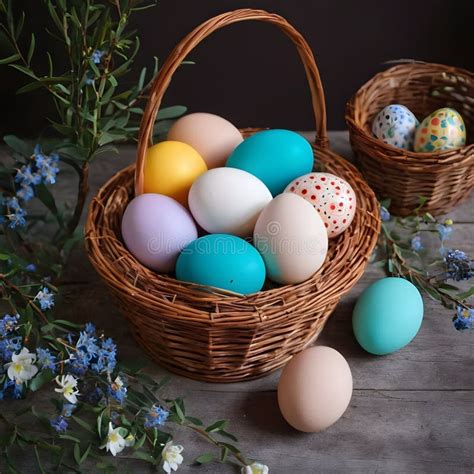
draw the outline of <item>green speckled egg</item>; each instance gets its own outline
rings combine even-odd
[[[376,355],[382,355],[394,352],[409,344],[417,334],[423,320],[423,300],[417,288],[407,280],[400,278],[388,277],[377,281],[363,291],[354,308],[352,321],[354,334],[358,342],[366,351]]]

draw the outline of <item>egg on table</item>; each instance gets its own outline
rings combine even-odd
[[[290,192],[302,197],[311,204],[322,219],[327,230],[328,238],[333,238],[345,231],[350,225],[354,217],[356,210],[356,195],[349,183],[341,178],[329,173],[316,172],[312,172],[298,178],[293,181],[286,187],[285,192]]]
[[[464,146],[466,143],[466,130],[464,122],[460,114],[454,109],[445,107],[437,110],[426,117],[421,123],[417,129],[415,137],[415,144],[414,148],[416,152],[432,152],[448,150]]]
[[[251,236],[258,217],[263,208],[272,200],[272,195],[266,186],[257,177],[243,170],[232,168],[223,167],[212,169],[201,175],[193,184],[189,193],[189,207],[194,217],[200,226],[209,233],[222,233],[231,234],[243,237]]]
[[[288,183],[295,178],[311,171],[313,166],[314,159],[312,149],[308,141],[300,135],[292,131],[276,129],[258,132],[244,140],[233,152],[227,161],[226,166],[241,169],[254,175],[262,181],[274,196],[282,193]]]
[[[372,127],[372,131],[375,137],[381,140],[385,143],[400,148],[409,150],[413,149],[415,133],[419,122],[413,113],[406,107],[400,104],[392,104],[383,108],[377,115],[373,121]]]
[[[284,368],[279,379],[277,394],[280,411],[287,422],[296,429],[303,432],[320,432],[335,423],[345,412],[351,399],[353,386],[351,370],[345,358],[336,350],[325,346],[314,346],[306,349],[294,356]]]
[[[352,323],[354,335],[359,343],[366,351],[376,355],[382,355],[394,352],[409,344],[416,335],[421,327],[423,316],[423,301],[419,291],[412,283],[402,278],[389,277],[378,280],[364,290],[358,299],[353,311]]]
[[[170,197],[162,195],[149,193],[137,196],[129,203],[123,215],[121,226],[122,237],[128,250],[144,265],[154,270],[166,273],[174,270],[176,260],[181,250],[198,236],[197,228],[188,210]]]
[[[163,141],[149,148],[146,155],[144,171],[144,193],[154,193],[166,195],[187,206],[188,193],[191,186],[198,176],[199,176],[208,170],[205,162],[196,150],[189,145],[185,143],[174,141]]]
[[[265,266],[261,256],[253,246],[243,239],[232,235],[222,234],[211,234],[199,238],[190,243],[183,249],[176,262],[176,279],[223,289],[242,294],[248,294],[260,291],[265,281]]]
[[[328,235],[322,219],[309,202],[293,193],[283,193],[274,198],[263,210],[257,220],[254,231],[254,243],[264,259],[268,277],[275,282],[286,284],[299,283],[308,279],[322,266],[325,260],[328,248]]]
[[[208,169],[224,166],[227,159],[233,151],[243,140],[241,133],[233,124],[220,116],[208,113],[192,113],[177,120],[171,127],[167,135],[167,139],[186,143],[191,146],[199,153],[206,163]]]

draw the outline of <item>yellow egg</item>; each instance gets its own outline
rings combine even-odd
[[[164,141],[149,148],[147,152],[144,173],[144,193],[154,193],[166,195],[186,206],[188,205],[188,194],[192,184],[200,175],[207,171],[207,166],[203,159],[197,151],[189,145],[176,141]]]
[[[466,130],[464,122],[461,116],[456,110],[447,107],[436,110],[424,119],[417,128],[414,147],[415,152],[433,152],[453,149],[461,147],[466,144]]]

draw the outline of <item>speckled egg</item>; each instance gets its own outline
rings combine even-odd
[[[286,187],[285,192],[292,192],[302,197],[310,203],[318,213],[322,219],[326,228],[329,238],[333,238],[345,231],[350,225],[354,217],[356,209],[356,196],[351,186],[345,180],[329,173],[313,172],[297,178]]]
[[[414,114],[405,106],[398,104],[391,104],[382,109],[375,118],[372,125],[372,131],[375,137],[381,140],[385,143],[396,147],[409,150],[413,149],[414,140],[416,129],[419,123]]]
[[[414,150],[417,152],[432,152],[452,149],[464,146],[466,143],[466,130],[464,122],[460,114],[455,110],[451,108],[440,108],[426,117],[418,127],[416,132]]]

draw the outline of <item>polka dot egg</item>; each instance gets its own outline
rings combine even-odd
[[[319,214],[323,221],[327,230],[329,239],[335,237],[347,229],[350,225],[354,217],[356,209],[356,196],[351,186],[344,180],[332,174],[312,172],[296,179],[287,186],[284,192],[292,192],[302,197],[312,204],[314,208]]]
[[[392,104],[382,109],[374,119],[372,127],[372,131],[375,137],[390,145],[408,150],[413,149],[414,140],[416,128],[419,123],[414,114],[405,106],[398,104]]]
[[[466,142],[466,130],[464,122],[461,116],[456,110],[449,108],[441,108],[432,113],[423,120],[416,132],[414,148],[416,152],[432,152],[452,149],[464,146]]]

